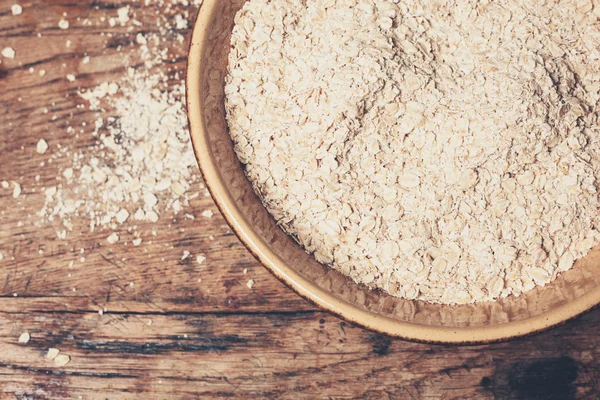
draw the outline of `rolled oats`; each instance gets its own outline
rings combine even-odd
[[[49,146],[47,142],[43,139],[40,139],[37,144],[36,147],[36,149],[37,153],[42,154],[43,154],[48,150]]]
[[[49,348],[47,354],[46,353],[46,358],[49,360],[53,360],[59,355],[60,351],[59,349],[55,348]]]
[[[112,233],[111,235],[106,238],[108,239],[106,239],[109,244],[113,244],[117,243],[120,239],[119,235],[116,233]]]
[[[60,367],[66,366],[71,360],[70,356],[63,354],[58,354],[52,359],[55,365],[55,366]]]
[[[23,344],[27,344],[29,341],[31,336],[30,335],[28,332],[24,332],[19,336],[18,341],[18,343]]]
[[[250,0],[236,16],[225,88],[227,118],[236,153],[261,200],[282,228],[319,261],[330,265],[356,281],[399,297],[449,304],[489,301],[545,285],[600,243],[597,178],[600,174],[599,108],[600,90],[600,27],[593,3],[567,0],[432,1],[410,0]]]
[[[59,28],[65,30],[69,28],[69,21],[64,19],[60,19],[62,20],[59,20],[58,25]]]
[[[16,182],[12,181],[13,191],[12,197],[15,199],[19,198],[22,192],[22,188],[20,184]]]
[[[23,10],[22,6],[18,4],[13,4],[11,7],[11,11],[13,16],[19,15],[22,14]]]

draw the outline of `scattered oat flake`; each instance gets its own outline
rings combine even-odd
[[[182,256],[181,259],[182,261],[188,258],[191,254],[189,251],[184,251]]]
[[[38,73],[40,77],[44,77],[46,74],[47,73],[46,70],[42,69],[38,71]]]
[[[63,354],[58,354],[53,358],[54,364],[58,367],[62,367],[67,365],[71,360],[70,356]]]
[[[116,233],[112,233],[111,235],[106,238],[108,239],[106,239],[109,244],[114,244],[118,242],[119,240],[120,239],[118,234]]]
[[[204,210],[206,211],[203,211],[201,215],[206,218],[212,218],[213,214],[214,215],[213,211],[209,210]]]
[[[58,23],[58,27],[61,29],[65,30],[69,28],[69,21],[64,19],[61,19]]]
[[[4,254],[0,252],[0,260],[1,262],[4,258]]]
[[[14,16],[22,14],[23,10],[22,6],[18,4],[13,4],[11,7],[12,15],[14,15]]]
[[[18,339],[18,343],[25,344],[26,344],[29,342],[30,338],[30,334],[27,332],[23,332],[19,337]]]
[[[135,246],[140,246],[142,242],[142,239],[141,238],[137,238],[132,240],[132,244]]]
[[[159,218],[159,215],[154,211],[148,211],[146,214],[147,220],[154,223],[158,222]]]
[[[21,195],[22,189],[20,184],[16,182],[12,181],[13,188],[13,192],[12,196],[15,200],[16,199]]]
[[[63,172],[63,176],[67,179],[69,179],[73,178],[74,172],[73,168],[66,168]]]
[[[126,209],[121,209],[116,215],[115,217],[118,223],[122,224],[128,219],[130,214],[129,213]]]
[[[0,53],[3,57],[10,59],[14,59],[16,55],[16,51],[12,48],[10,47],[5,47]]]
[[[251,279],[246,283],[246,286],[250,289],[252,289],[255,283],[255,281]]]
[[[71,74],[67,74],[66,76],[67,80],[71,82],[75,82],[76,78],[75,75]]]
[[[47,352],[46,357],[49,360],[53,360],[59,355],[60,351],[59,349],[55,348],[49,348]]]
[[[9,182],[7,181],[2,181],[1,184],[2,188],[7,189],[9,188]]]
[[[37,144],[36,149],[36,150],[39,154],[43,154],[47,151],[49,147],[47,142],[43,139],[40,139]]]
[[[183,17],[182,15],[178,14],[175,17],[176,28],[182,30],[180,29],[184,29],[188,27],[188,20]]]
[[[206,261],[206,257],[202,255],[198,255],[196,259],[196,262],[201,265],[202,264]]]

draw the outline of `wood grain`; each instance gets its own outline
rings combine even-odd
[[[105,241],[108,231],[90,232],[83,220],[65,240],[57,240],[55,225],[39,223],[38,212],[43,203],[42,187],[56,184],[57,166],[67,166],[68,159],[47,162],[59,144],[84,149],[92,143],[88,130],[76,137],[66,132],[67,125],[78,126],[94,120],[94,113],[81,108],[77,90],[120,77],[125,69],[122,48],[134,50],[135,31],[99,22],[101,17],[114,17],[121,1],[20,0],[24,13],[16,18],[9,10],[14,0],[0,0],[0,48],[11,46],[18,52],[15,60],[2,59],[0,66],[0,180],[18,181],[24,193],[15,201],[10,190],[0,189],[0,251],[6,256],[0,263],[0,398],[15,399],[67,399],[326,398],[419,399],[423,398],[544,399],[600,399],[600,345],[600,311],[595,311],[562,327],[534,337],[497,345],[455,348],[408,343],[361,330],[314,308],[270,276],[245,250],[217,213],[211,220],[199,217],[203,210],[215,208],[210,198],[202,196],[192,202],[188,211],[198,219],[163,219],[157,224],[140,224],[138,229],[145,238],[140,248],[124,243],[133,239],[124,232],[121,243],[109,247]],[[143,32],[157,32],[155,8],[132,2]],[[164,67],[184,70],[186,46],[167,34],[174,61]],[[55,347],[71,357],[71,362],[61,369],[45,358],[48,347]],[[183,251],[206,255],[207,263],[198,266],[193,257],[181,261]],[[50,143],[50,152],[40,156],[34,146],[41,137]],[[68,31],[60,30],[56,24],[65,11],[72,25]],[[32,336],[28,344],[18,344],[18,336],[26,330]],[[68,82],[66,73],[77,74],[77,82]],[[92,60],[88,65],[80,63],[86,52]],[[257,283],[252,290],[245,286],[249,278]],[[94,23],[89,27],[81,23],[86,17]]]

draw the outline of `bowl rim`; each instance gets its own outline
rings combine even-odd
[[[254,232],[251,225],[235,204],[221,178],[209,145],[205,122],[206,117],[201,106],[201,72],[204,62],[203,58],[207,45],[207,32],[217,4],[224,0],[204,0],[199,10],[194,26],[187,59],[186,93],[187,109],[192,145],[205,183],[219,210],[235,234],[254,257],[275,277],[299,295],[316,306],[337,316],[346,321],[372,331],[398,338],[421,343],[470,345],[501,342],[542,332],[565,323],[570,320],[590,311],[600,304],[600,286],[572,301],[533,317],[500,325],[462,328],[428,326],[395,320],[389,317],[369,312],[338,298],[319,287],[298,273],[276,254],[260,236]]]

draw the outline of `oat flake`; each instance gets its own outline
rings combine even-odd
[[[18,4],[13,4],[11,7],[11,11],[13,16],[21,15],[23,11],[22,6]]]
[[[117,243],[120,239],[119,235],[117,233],[113,233],[106,238],[108,239],[106,239],[109,244],[113,244]]]
[[[27,344],[29,341],[31,336],[30,335],[28,332],[24,332],[19,336],[18,341],[18,343],[23,344]]]
[[[4,47],[0,53],[3,57],[10,59],[14,59],[16,56],[16,52],[13,48],[9,47]]]
[[[64,19],[60,19],[62,20],[59,20],[58,25],[59,28],[65,30],[69,28],[69,21]]]
[[[399,297],[448,304],[489,301],[545,285],[600,243],[598,184],[600,176],[599,108],[600,92],[600,16],[590,1],[520,1],[320,0],[250,0],[237,15],[225,88],[227,117],[235,148],[258,195],[279,224],[320,261],[361,283]]]
[[[63,354],[57,354],[53,359],[55,366],[60,367],[66,366],[71,360],[70,356]]]
[[[46,358],[49,360],[53,360],[59,355],[60,351],[59,349],[55,348],[49,348],[47,354],[46,353]]]
[[[12,181],[13,191],[12,197],[15,199],[19,198],[22,192],[22,188],[20,184],[16,182]]]
[[[44,139],[40,139],[37,144],[36,147],[36,149],[37,153],[42,154],[43,154],[47,151],[49,147],[47,142]]]

